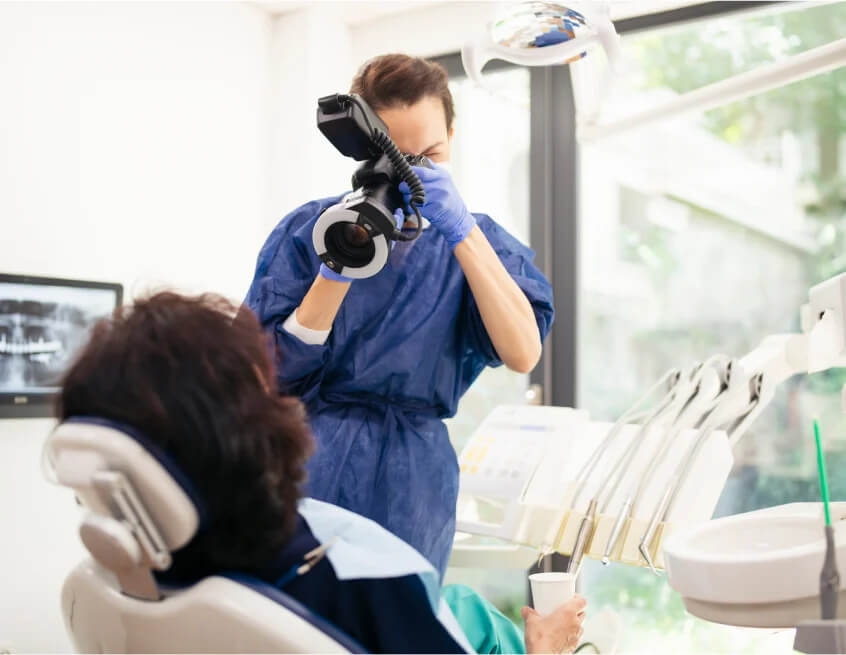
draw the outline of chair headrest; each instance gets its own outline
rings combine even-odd
[[[187,477],[160,448],[141,433],[128,426],[116,422],[94,417],[76,417],[59,424],[45,443],[46,454],[54,469],[58,483],[74,489],[81,503],[94,513],[111,517],[112,513],[108,500],[95,484],[95,478],[109,472],[119,473],[126,477],[158,530],[168,549],[173,551],[187,544],[202,526],[206,514],[202,500]]]

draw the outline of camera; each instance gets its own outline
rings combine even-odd
[[[394,241],[409,241],[417,238],[422,231],[422,218],[418,208],[426,201],[423,186],[411,166],[430,166],[425,157],[404,155],[391,140],[386,125],[362,98],[354,94],[336,94],[318,99],[317,125],[326,138],[344,155],[364,162],[352,176],[352,191],[337,204],[327,208],[319,217],[311,234],[315,251],[328,268],[346,277],[360,279],[375,275],[384,267]],[[404,234],[402,230],[404,219],[397,225],[396,209],[405,209],[404,197],[397,187],[402,180],[407,183],[411,192],[409,206],[418,223],[413,234]]]

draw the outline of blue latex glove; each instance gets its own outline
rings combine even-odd
[[[351,283],[354,279],[346,277],[335,272],[331,269],[324,263],[322,263],[319,270],[319,274],[326,279],[340,282]]]
[[[457,190],[449,173],[443,168],[433,163],[434,169],[422,167],[413,167],[424,186],[426,197],[425,203],[419,208],[421,212],[444,237],[452,248],[465,239],[476,224],[476,220],[467,208]],[[402,182],[399,186],[407,205],[411,196],[410,189],[406,183]]]
[[[401,231],[403,228],[406,218],[404,213],[402,209],[397,209],[393,214],[397,228]],[[396,242],[392,241],[390,243],[391,249]]]

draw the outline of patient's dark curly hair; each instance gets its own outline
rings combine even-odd
[[[57,404],[58,417],[95,416],[122,422],[139,430],[171,456],[193,483],[206,503],[211,523],[188,546],[193,557],[214,568],[250,570],[267,563],[293,534],[296,518],[296,505],[305,476],[305,464],[314,447],[303,406],[296,398],[278,395],[275,386],[276,377],[271,359],[272,347],[253,315],[245,310],[237,314],[232,304],[217,296],[186,297],[165,291],[116,311],[112,318],[98,322],[89,341],[64,378]]]

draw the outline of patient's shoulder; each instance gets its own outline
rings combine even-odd
[[[463,652],[459,642],[439,620],[440,599],[438,575],[430,563],[416,550],[372,520],[337,506],[312,499],[302,499],[297,509],[313,539],[323,545],[330,544],[324,562],[320,562],[309,574],[296,578],[286,590],[339,627],[372,652],[407,652],[412,643],[416,652]]]
[[[345,547],[355,547],[366,544],[372,553],[376,549],[395,550],[424,567],[428,564],[427,560],[415,549],[374,521],[361,515],[336,505],[311,498],[302,498],[297,509],[318,540],[322,542],[332,538],[342,541]]]
[[[431,587],[436,595],[439,587],[439,577],[433,566],[415,549],[372,520],[332,504],[307,498],[300,501],[299,511],[317,540],[321,543],[333,542],[326,554],[335,569],[339,579],[368,578],[389,578],[415,574],[419,575],[427,589]]]

